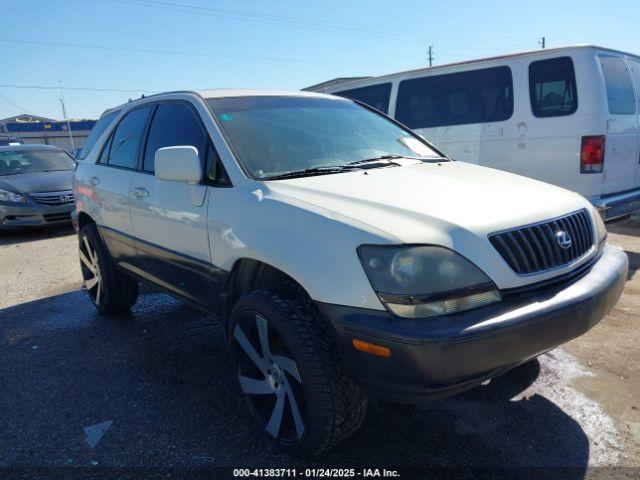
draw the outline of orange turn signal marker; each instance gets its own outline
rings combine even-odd
[[[355,349],[363,352],[382,357],[391,357],[391,351],[389,348],[379,345],[374,344],[357,339],[353,339],[352,343]]]

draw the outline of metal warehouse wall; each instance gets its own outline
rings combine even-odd
[[[57,146],[72,153],[73,149],[69,135],[67,122],[12,122],[0,125],[1,134],[19,137],[23,139],[26,144],[48,144]],[[76,149],[83,146],[95,122],[95,120],[69,121],[73,138],[73,145]]]

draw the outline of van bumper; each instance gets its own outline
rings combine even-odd
[[[605,221],[611,220],[640,211],[640,189],[609,196],[591,201]]]
[[[395,317],[385,311],[329,304],[318,302],[319,308],[334,325],[338,347],[347,373],[375,397],[390,401],[411,403],[434,397],[453,394],[479,384],[585,333],[600,321],[617,303],[627,278],[628,262],[626,254],[618,248],[606,245],[600,257],[586,274],[573,283],[541,292],[507,296],[500,303],[462,313],[427,319],[403,319]],[[380,357],[355,350],[352,345],[354,338],[387,347],[392,352],[389,357]]]

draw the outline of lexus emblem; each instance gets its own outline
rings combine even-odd
[[[569,249],[572,245],[572,239],[570,235],[566,232],[564,231],[558,231],[556,234],[556,240],[559,246],[563,249]]]

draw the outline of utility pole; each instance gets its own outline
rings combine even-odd
[[[545,49],[546,45],[546,39],[543,35],[543,37],[540,37],[538,42],[541,49]]]
[[[63,118],[66,121],[67,125],[70,142],[71,144],[72,154],[75,155],[75,146],[71,128],[70,122],[67,116],[66,108],[63,91],[62,87],[59,81],[60,89],[60,96],[59,100],[61,104],[62,108]]]
[[[428,48],[428,57],[429,67],[431,67],[433,63],[433,49],[432,45],[429,45]]]

